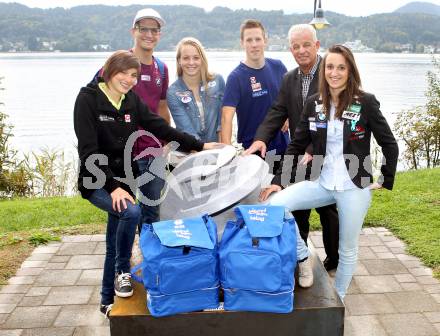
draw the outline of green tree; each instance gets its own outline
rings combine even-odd
[[[427,168],[440,167],[440,61],[433,56],[432,62],[434,66],[434,71],[427,72],[428,89],[425,94],[427,98],[427,103],[423,106],[418,106],[411,110],[404,111],[398,116],[394,125],[394,129],[400,139],[404,141],[406,147],[403,153],[403,159],[410,169]]]

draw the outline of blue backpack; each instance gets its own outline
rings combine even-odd
[[[150,225],[144,224],[140,236],[140,248],[143,255],[143,260],[141,264],[142,274],[142,281],[147,291],[147,306],[151,314],[156,317],[167,316],[172,314],[217,308],[219,304],[218,296],[219,292],[219,279],[217,249],[217,232],[215,222],[206,214],[202,217],[157,222]]]
[[[220,272],[220,279],[224,292],[224,310],[288,313],[293,310],[294,288],[294,273],[297,261],[296,252],[296,242],[295,219],[284,219],[284,207],[279,206],[249,205],[235,207],[236,221],[228,221],[219,248]]]

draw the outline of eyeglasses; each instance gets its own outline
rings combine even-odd
[[[156,35],[160,33],[161,29],[159,28],[152,28],[148,27],[136,26],[136,28],[139,32],[141,34],[151,33],[152,35]]]

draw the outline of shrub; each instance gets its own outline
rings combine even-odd
[[[434,71],[427,72],[428,89],[425,94],[427,98],[427,103],[423,106],[418,106],[411,110],[402,111],[400,115],[398,116],[394,125],[394,129],[399,139],[403,140],[406,146],[402,155],[405,163],[410,169],[440,167],[440,62],[433,56]]]

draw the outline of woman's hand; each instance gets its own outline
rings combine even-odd
[[[382,185],[376,182],[373,183],[369,186],[370,190],[376,190],[384,188],[382,186]]]
[[[267,199],[271,193],[281,191],[282,189],[280,186],[276,185],[273,184],[267,188],[263,189],[260,193],[259,197],[259,201],[262,202],[266,200],[268,200]]]
[[[135,204],[135,200],[133,198],[128,192],[123,189],[119,187],[113,191],[110,195],[112,199],[112,206],[113,210],[120,212],[126,209],[127,205],[126,200],[130,201],[133,204]]]
[[[207,143],[204,143],[203,148],[203,150],[207,150],[221,148],[225,146],[226,145],[221,143],[215,142],[211,142]]]

